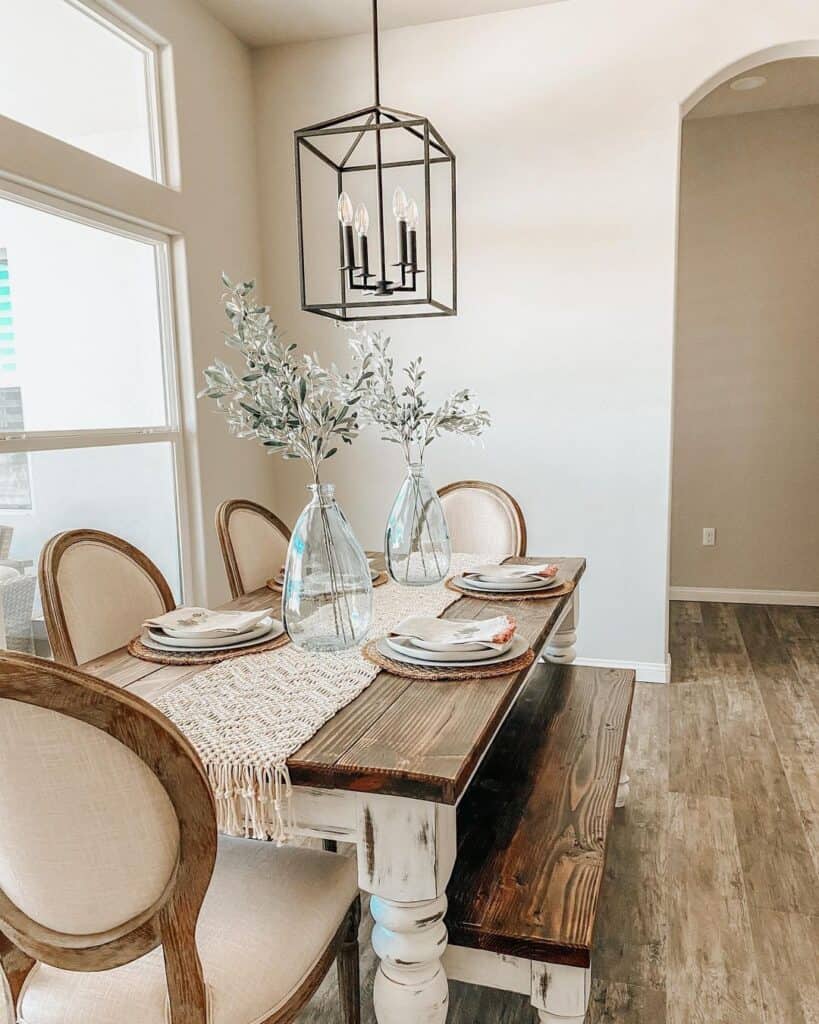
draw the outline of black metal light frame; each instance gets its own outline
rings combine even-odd
[[[457,315],[456,163],[454,154],[428,118],[385,106],[381,102],[377,0],[372,0],[373,32],[374,100],[372,105],[295,131],[294,136],[301,309],[342,322],[449,316]],[[347,175],[375,172],[377,213],[377,275],[365,273],[363,267],[347,262],[345,232],[353,230],[339,224],[339,297],[326,302],[308,302],[305,257],[302,162],[309,154],[335,171],[338,194],[344,192]],[[392,265],[399,270],[395,282],[388,275],[385,228],[384,169],[400,167],[423,167],[424,187],[424,231],[426,267],[418,267],[415,253],[403,253],[400,262]],[[451,303],[436,299],[433,289],[431,172],[433,165],[448,164],[451,196]],[[383,142],[386,132],[408,132],[423,148],[423,156],[417,159],[383,161]],[[319,148],[320,140],[346,134],[354,137],[342,160],[335,160]],[[369,133],[374,133],[375,162],[352,162],[360,143]],[[418,275],[424,276],[425,294],[418,295]],[[367,295],[377,296],[367,301]]]

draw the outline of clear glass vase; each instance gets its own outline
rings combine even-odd
[[[365,639],[372,620],[372,583],[367,559],[334,497],[335,487],[329,484],[309,485],[311,500],[301,514],[292,533],[286,561],[282,600],[284,626],[295,646],[314,652],[336,652],[356,646]]]
[[[438,496],[425,477],[422,463],[411,463],[408,468],[408,473],[391,509],[385,533],[385,556],[389,574],[397,583],[412,586],[424,586],[434,584],[444,579],[449,569],[451,556],[450,539],[442,505]]]

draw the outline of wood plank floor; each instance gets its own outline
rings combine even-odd
[[[637,684],[627,755],[632,788],[628,807],[618,812],[612,836],[593,963],[594,982],[588,1024],[819,1024],[819,659],[819,609],[676,602],[671,603],[672,685]],[[452,982],[449,1024],[532,1024],[535,1018],[526,998]],[[337,1024],[339,1015],[334,971],[299,1017],[299,1024]],[[363,1024],[374,1024],[371,995],[375,959],[369,945],[371,921],[365,912],[361,932],[362,954]]]

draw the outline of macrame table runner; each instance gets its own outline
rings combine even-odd
[[[277,650],[224,661],[174,686],[155,705],[180,728],[202,759],[215,796],[219,832],[282,842],[293,829],[290,781],[285,760],[316,734],[320,727],[364,691],[381,671],[357,649],[337,654],[309,654],[290,644]],[[372,636],[382,636],[409,614],[438,616],[460,596],[440,584],[427,587],[401,587],[391,581],[374,592]],[[452,570],[458,573],[488,561],[485,555],[453,555]]]

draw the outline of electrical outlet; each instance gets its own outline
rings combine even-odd
[[[702,546],[716,546],[716,528],[703,528],[702,537]]]

